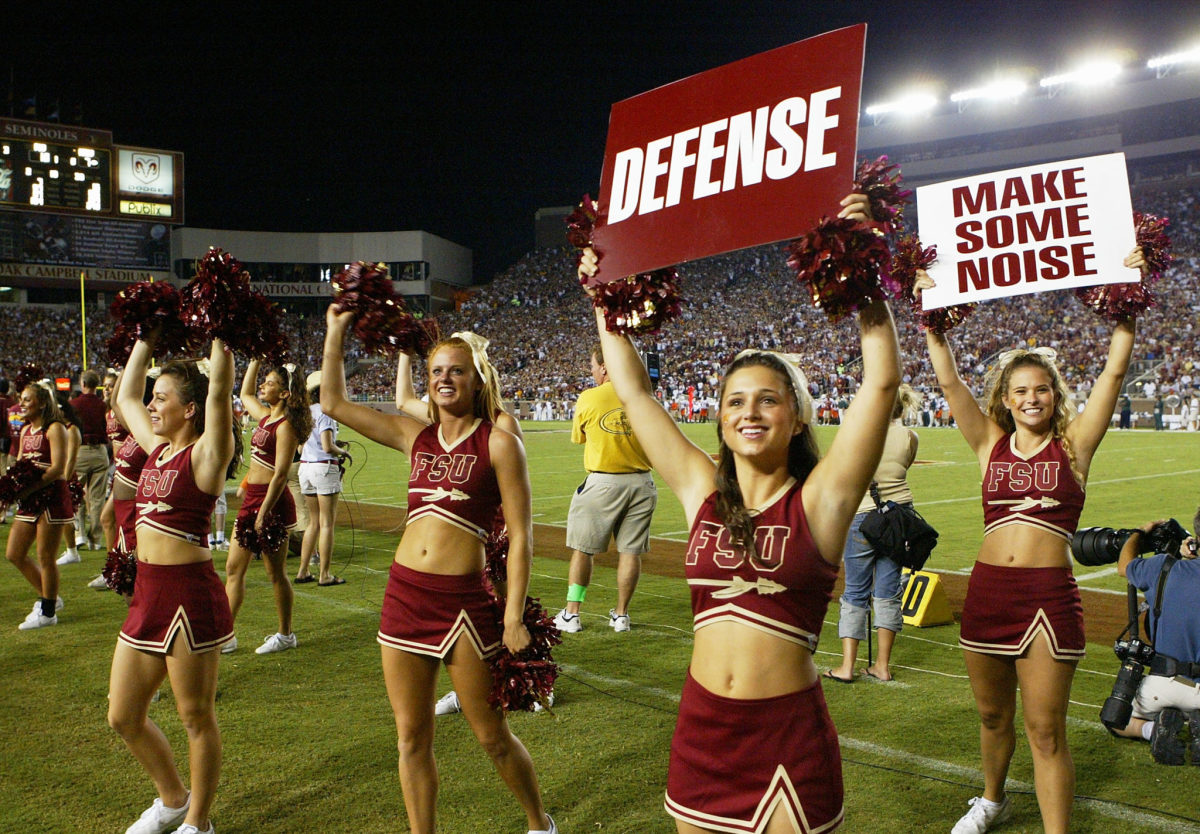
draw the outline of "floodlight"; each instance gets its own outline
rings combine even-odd
[[[950,101],[957,103],[975,99],[983,99],[1000,100],[1016,98],[1027,89],[1027,85],[1024,81],[1009,79],[994,82],[985,86],[969,89],[954,93],[950,97]]]
[[[1081,66],[1076,70],[1058,75],[1050,76],[1042,79],[1039,83],[1042,88],[1051,88],[1071,84],[1093,86],[1113,81],[1121,71],[1120,65],[1113,62],[1095,62]]]
[[[873,117],[878,122],[879,118],[887,114],[912,115],[930,110],[938,104],[937,98],[927,93],[911,93],[889,102],[870,106],[865,109],[866,115]]]
[[[1176,65],[1200,62],[1200,47],[1195,47],[1187,51],[1160,56],[1149,60],[1146,64],[1147,68],[1156,70],[1156,77],[1160,78],[1169,73]]]

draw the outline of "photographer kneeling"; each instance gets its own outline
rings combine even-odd
[[[1191,763],[1200,766],[1200,560],[1196,559],[1196,538],[1188,537],[1178,546],[1178,554],[1159,553],[1147,558],[1138,558],[1144,534],[1150,534],[1160,523],[1153,523],[1132,534],[1122,548],[1117,565],[1118,573],[1143,593],[1148,607],[1147,626],[1155,652],[1148,675],[1142,678],[1132,705],[1132,717],[1124,729],[1110,728],[1118,735],[1150,741],[1155,760],[1164,764],[1184,764],[1187,745],[1183,739],[1185,724],[1190,729]],[[1171,555],[1179,558],[1164,575],[1164,566]],[[1199,511],[1193,522],[1193,529],[1200,527]]]

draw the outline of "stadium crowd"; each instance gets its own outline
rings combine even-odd
[[[680,265],[683,315],[641,344],[659,353],[663,367],[659,396],[684,406],[690,387],[697,408],[714,398],[719,371],[743,345],[752,345],[799,354],[802,366],[813,370],[812,394],[835,403],[853,393],[858,370],[853,321],[830,323],[824,313],[814,308],[786,266],[783,245],[763,246]],[[587,356],[592,340],[586,300],[574,280],[575,251],[565,247],[534,250],[474,293],[458,310],[438,314],[440,331],[474,330],[492,341],[490,356],[502,375],[505,398],[523,404],[522,416],[548,412],[565,419],[576,396],[590,385]],[[1135,207],[1169,218],[1175,262],[1154,288],[1158,305],[1140,319],[1134,367],[1126,381],[1146,396],[1175,393],[1186,401],[1200,384],[1200,349],[1196,348],[1200,309],[1193,287],[1200,260],[1200,187],[1134,196]],[[1065,380],[1082,396],[1102,365],[1105,324],[1081,305],[1070,291],[1023,296],[986,303],[950,334],[962,368],[978,381],[994,353],[1025,342],[1035,332],[1058,351]],[[23,363],[35,362],[49,375],[77,377],[81,371],[79,310],[68,307],[0,305],[0,375],[10,378]],[[905,381],[935,401],[936,384],[912,312],[894,304],[900,332]],[[393,400],[395,365],[363,355],[361,347],[349,342],[350,388],[356,399]],[[318,367],[324,327],[308,318],[292,315],[284,318],[296,361],[304,368]],[[113,327],[106,310],[88,312],[87,331],[89,365],[105,363],[104,344]],[[422,385],[420,363],[416,364],[418,391]]]

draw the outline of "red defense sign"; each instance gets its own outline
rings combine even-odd
[[[600,219],[592,239],[601,257],[596,282],[605,282],[702,257],[799,236],[823,215],[834,215],[853,181],[866,24],[859,24],[782,47],[684,79],[615,104],[612,109],[599,200]]]

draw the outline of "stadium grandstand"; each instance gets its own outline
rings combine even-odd
[[[1140,321],[1135,360],[1125,385],[1144,426],[1159,394],[1168,398],[1168,423],[1186,426],[1200,407],[1200,298],[1193,279],[1200,264],[1200,69],[1179,57],[1086,86],[1065,75],[1004,88],[998,100],[973,90],[914,108],[904,102],[867,105],[859,131],[860,155],[886,155],[901,166],[909,187],[1036,163],[1118,152],[1125,153],[1135,209],[1167,217],[1176,261],[1155,290],[1159,304]],[[713,400],[720,369],[742,346],[755,345],[799,353],[810,372],[813,395],[834,407],[854,394],[857,358],[851,321],[832,323],[810,303],[786,267],[781,245],[770,245],[680,265],[685,313],[642,345],[661,356],[660,396],[680,413],[698,415]],[[535,217],[540,245],[486,283],[468,290],[448,285],[432,292],[428,271],[403,276],[423,282],[417,306],[434,313],[443,332],[469,328],[493,340],[492,358],[502,375],[505,396],[523,415],[566,417],[577,394],[590,385],[586,355],[594,336],[587,301],[574,281],[574,251],[553,243],[553,229],[566,210],[542,208]],[[1066,291],[989,302],[950,334],[962,366],[977,381],[995,352],[1025,342],[1032,332],[1059,351],[1068,381],[1081,396],[1102,365],[1106,326]],[[77,377],[81,360],[75,347],[65,358],[61,347],[81,331],[78,303],[64,288],[61,305],[0,304],[0,372],[9,377],[23,362],[38,362],[52,374]],[[937,393],[922,337],[909,310],[898,309],[906,380],[927,395],[927,414],[937,414]],[[347,361],[351,387],[357,399],[391,402],[394,365],[352,349]],[[324,325],[320,312],[312,304],[295,304],[287,319],[298,361],[311,369],[319,362]],[[88,356],[103,359],[103,342],[112,328],[99,297],[87,320]],[[255,276],[256,280],[313,282],[329,277],[281,255],[259,260],[290,264],[283,274]],[[351,257],[378,260],[381,254],[365,248]],[[222,241],[222,230],[203,230],[205,240]],[[1083,75],[1092,82],[1106,75],[1094,68]],[[177,272],[186,265],[186,257],[173,261]],[[428,258],[413,257],[413,271]]]

